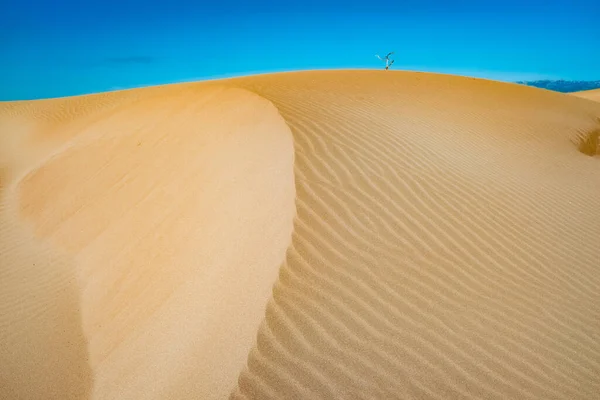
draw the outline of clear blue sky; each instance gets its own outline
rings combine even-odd
[[[135,0],[11,0],[0,0],[0,100],[27,99],[61,96],[156,84],[275,71],[332,68],[381,68],[381,63],[375,57],[376,53],[396,52],[395,69],[444,72],[510,81],[544,79],[600,79],[600,0],[507,0],[449,1],[445,0],[383,1],[321,0],[195,1],[173,0],[162,2]]]

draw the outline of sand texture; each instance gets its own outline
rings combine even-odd
[[[597,399],[600,392],[600,154],[600,103],[526,86],[445,75],[392,71],[347,70],[298,72],[162,86],[59,99],[0,103],[0,399],[487,399]]]
[[[572,93],[570,94],[580,97],[585,98],[596,101],[600,101],[600,89],[592,89],[594,90],[589,90]]]

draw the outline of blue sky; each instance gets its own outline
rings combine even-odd
[[[337,68],[382,68],[374,54],[396,51],[395,69],[443,72],[509,81],[543,79],[600,79],[600,26],[594,18],[600,15],[600,1],[583,0],[461,1],[432,0],[396,1],[309,0],[203,1],[172,0],[167,2],[132,0],[83,1],[79,0],[0,0],[0,100],[29,99],[62,96],[157,84],[286,70]]]

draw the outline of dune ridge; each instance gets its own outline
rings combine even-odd
[[[8,203],[19,207],[8,214],[31,224],[39,242],[65,253],[74,265],[63,263],[64,270],[77,276],[82,316],[79,340],[89,352],[89,393],[81,389],[76,394],[91,398],[199,398],[266,399],[298,398],[321,399],[423,398],[428,399],[593,399],[600,391],[600,204],[600,158],[580,153],[576,140],[599,126],[600,105],[587,100],[518,85],[445,75],[383,71],[306,71],[164,86],[59,100],[0,105],[0,123],[16,116],[43,126],[33,143],[45,143],[43,151],[16,141],[38,163],[34,173],[11,175]],[[198,235],[192,247],[188,232],[233,223],[226,208],[215,208],[220,196],[219,183],[233,166],[247,172],[247,159],[264,161],[253,176],[271,172],[269,182],[235,194],[240,217],[249,219],[244,231],[224,230],[220,236]],[[195,192],[205,171],[219,175],[193,197],[200,204],[171,206],[169,215],[162,212],[168,203],[159,197],[139,199],[146,190]],[[252,316],[245,320],[234,313],[243,310],[218,306],[220,296],[253,293],[259,286],[261,294],[250,299]],[[199,255],[221,265],[221,286],[211,292],[212,279],[203,279],[188,261]],[[249,254],[268,271],[250,281],[236,281]],[[128,290],[125,271],[149,282],[144,295]],[[13,232],[2,233],[2,256],[11,263],[19,257],[9,255]],[[131,160],[138,140],[156,140],[155,146]],[[154,242],[141,234],[151,229],[171,235],[167,242]],[[170,252],[163,260],[143,260],[155,245]],[[258,239],[273,220],[279,225],[271,241]],[[213,220],[177,218],[180,207],[190,215],[209,213]],[[215,303],[210,319],[185,302],[194,301],[197,307]],[[67,122],[48,117],[57,109],[73,110]],[[0,160],[24,172],[34,161]],[[9,294],[12,311],[28,285]],[[218,250],[247,246],[235,259]],[[198,148],[208,160],[221,159],[208,165],[193,160]],[[1,349],[0,355],[15,364],[18,354]],[[151,265],[154,279],[144,278],[141,265]],[[241,141],[232,144],[219,137],[227,132]],[[279,189],[279,199],[265,206],[263,202]],[[64,174],[88,163],[87,173]],[[210,338],[220,337],[220,351],[215,352]],[[8,324],[0,324],[0,336],[11,334]],[[227,363],[221,357],[234,349],[236,354]],[[243,177],[226,186],[235,189],[245,181]],[[168,226],[151,225],[160,215]],[[143,223],[140,233],[124,228]],[[12,279],[25,279],[11,266]],[[198,132],[191,128],[195,123],[208,125]],[[170,259],[178,267],[163,272]],[[165,291],[177,299],[154,297]],[[244,196],[255,196],[256,202],[247,205]],[[127,238],[139,239],[123,250]],[[227,335],[237,321],[239,329]],[[214,139],[205,146],[205,135]]]
[[[599,160],[584,158],[567,138],[592,127],[599,108],[534,89],[523,90],[512,85],[447,76],[350,72],[336,71],[238,79],[236,83],[273,101],[291,127],[296,148],[297,217],[293,241],[246,369],[232,398],[593,398],[600,388],[600,325],[598,213],[587,207],[598,207]]]
[[[581,91],[570,94],[579,97],[596,101],[600,101],[600,89],[593,89],[591,90]]]
[[[31,103],[21,111],[13,109],[11,115],[36,112],[36,104],[67,114],[40,117],[39,129],[29,135],[45,137],[32,143],[42,143],[30,168],[6,172],[14,178],[3,193],[6,205],[18,208],[9,214],[21,217],[21,225],[2,234],[2,254],[6,259],[6,283],[17,281],[22,284],[2,313],[0,338],[15,333],[7,318],[17,318],[15,307],[45,285],[61,288],[49,278],[26,282],[29,273],[49,273],[47,262],[23,268],[20,253],[10,255],[18,227],[29,240],[40,242],[67,254],[72,262],[59,264],[80,298],[70,311],[78,312],[84,366],[91,372],[84,390],[71,394],[70,381],[62,385],[58,379],[50,398],[80,398],[81,392],[95,399],[134,398],[224,398],[230,392],[255,337],[274,280],[290,241],[294,214],[293,151],[291,134],[275,108],[267,101],[242,89],[212,87],[198,90],[146,89],[139,98],[106,100],[103,95],[53,101],[58,104]],[[30,357],[33,364],[46,357],[43,347],[33,354],[26,351],[29,336],[45,334],[33,315],[28,318],[33,335],[21,332],[22,351],[0,346],[0,359],[18,363],[19,358]],[[19,392],[18,398],[48,398],[44,387],[26,384],[21,378],[9,375],[6,395]],[[30,299],[32,311],[52,313],[52,307]],[[63,364],[56,374],[72,376],[80,366]]]

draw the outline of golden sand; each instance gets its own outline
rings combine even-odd
[[[592,89],[594,90],[589,90],[572,93],[570,94],[580,97],[585,98],[596,101],[600,101],[600,89]]]
[[[597,399],[600,388],[600,158],[587,141],[600,126],[600,103],[515,84],[437,74],[364,71],[311,71],[162,86],[50,100],[0,103],[0,398],[39,399]]]

